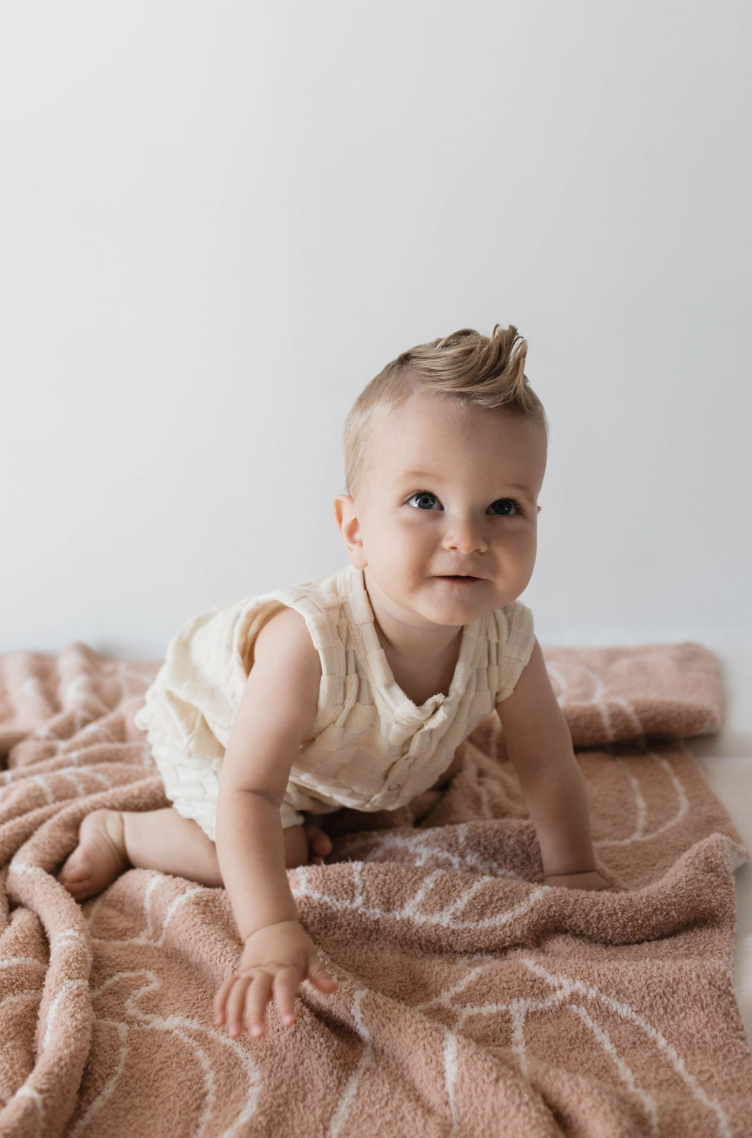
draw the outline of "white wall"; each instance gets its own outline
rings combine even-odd
[[[529,342],[527,375],[547,407],[552,429],[536,570],[527,594],[543,645],[751,637],[750,239],[750,7],[736,0],[641,0],[617,7],[597,0],[436,3],[147,0],[51,3],[0,6],[0,649],[55,652],[74,639],[122,657],[161,658],[168,637],[189,616],[215,604],[334,570],[347,560],[334,521],[332,497],[344,489],[340,437],[343,420],[358,391],[400,350],[461,328],[514,323]]]

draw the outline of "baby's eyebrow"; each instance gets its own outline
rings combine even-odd
[[[404,473],[395,481],[395,485],[409,480],[420,479],[440,484],[442,480],[440,475],[435,474],[428,472],[416,470]],[[515,482],[509,482],[505,484],[507,488],[517,491],[525,495],[532,501],[533,497],[532,493],[527,485]]]
[[[429,480],[434,480],[439,481],[438,476],[427,472],[419,471],[408,471],[397,478],[394,482],[399,483],[412,479],[419,478]]]

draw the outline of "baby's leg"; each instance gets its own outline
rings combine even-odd
[[[209,886],[223,886],[215,844],[195,821],[184,817],[171,807],[158,810],[141,812],[130,812],[102,809],[94,811],[83,819],[79,832],[79,844],[63,865],[58,878],[76,900],[82,901],[100,892],[131,866],[155,869]],[[286,869],[309,863],[309,840],[316,853],[330,852],[331,844],[327,838],[328,850],[323,851],[316,835],[317,828],[308,823],[284,829]]]

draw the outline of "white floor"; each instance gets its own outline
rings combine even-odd
[[[719,735],[688,739],[687,745],[697,757],[711,786],[728,811],[743,841],[752,852],[752,700],[748,697],[752,687],[752,641],[714,643],[704,639],[704,644],[717,654],[720,661],[725,704],[723,729]],[[735,987],[748,1040],[752,1045],[752,865],[748,862],[735,872],[738,904],[735,971]]]

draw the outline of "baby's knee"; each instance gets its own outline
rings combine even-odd
[[[296,868],[302,865],[307,865],[309,857],[308,841],[303,824],[289,826],[283,830],[285,855],[285,865],[286,869]]]

